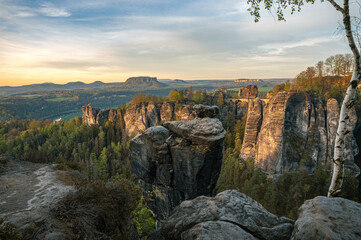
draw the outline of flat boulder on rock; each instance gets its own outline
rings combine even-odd
[[[200,119],[196,119],[188,121],[172,121],[166,122],[162,125],[167,128],[172,132],[183,138],[195,143],[205,145],[212,145],[221,141],[222,141],[226,134],[226,130],[224,129],[222,124],[219,119],[207,118]]]
[[[214,118],[219,114],[219,110],[218,106],[209,106],[201,104],[200,104],[193,106],[194,111],[195,110],[197,118],[204,118],[208,117],[210,118]]]
[[[251,198],[235,190],[228,190],[218,194],[214,197],[209,197],[201,196],[194,199],[182,202],[179,206],[175,208],[172,214],[166,221],[160,230],[162,235],[166,239],[255,239],[276,240],[290,239],[293,228],[293,220],[283,217],[278,217],[270,213],[260,204]],[[238,233],[241,234],[238,238],[228,238]],[[243,234],[244,238],[240,238]]]
[[[299,216],[295,224],[291,240],[306,240],[310,239],[314,240],[337,239],[350,240],[361,239],[361,204],[353,201],[342,198],[330,198],[319,196],[315,198],[307,201],[299,208]]]
[[[200,223],[196,225],[189,230],[188,230],[181,235],[181,239],[188,240],[188,239],[207,240],[212,239],[216,239],[245,240],[259,240],[252,235],[244,230],[240,227],[234,224],[222,221],[207,221],[209,222]]]

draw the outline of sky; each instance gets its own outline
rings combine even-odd
[[[342,31],[338,30],[341,19],[340,14],[328,2],[306,5],[301,12],[292,15],[286,14],[287,22],[278,22],[270,12],[263,12],[260,22],[256,23],[247,10],[247,1],[243,0],[78,0],[0,0],[0,86],[15,86],[27,84],[48,82],[61,83],[80,81],[88,83],[96,81],[111,82],[121,82],[132,76],[152,76],[152,77],[189,80],[202,79],[273,78],[292,78],[307,67],[336,54],[350,52]]]

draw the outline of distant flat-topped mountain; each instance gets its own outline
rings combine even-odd
[[[138,89],[151,88],[151,89],[168,87],[168,85],[164,83],[159,82],[156,77],[141,76],[139,77],[132,77],[127,79],[126,82],[119,84],[117,87],[124,89]]]
[[[171,82],[174,84],[187,84],[187,82],[183,80],[177,79],[176,79]]]
[[[15,87],[6,86],[2,87],[0,87],[0,96],[5,96],[22,93],[38,91],[44,91],[65,90],[96,90],[104,88],[111,87],[118,85],[119,85],[119,81],[118,83],[105,83],[100,81],[96,81],[92,83],[88,84],[78,81],[76,82],[71,82],[64,84],[45,83],[39,84],[34,84]]]

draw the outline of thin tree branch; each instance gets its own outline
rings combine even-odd
[[[337,9],[335,10],[341,11],[339,12],[344,13],[344,9],[333,0],[326,0],[328,1]]]

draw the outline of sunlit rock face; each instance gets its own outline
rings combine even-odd
[[[325,165],[332,164],[333,150],[339,115],[339,107],[336,99],[329,99],[325,105],[320,98],[312,94],[297,92],[280,92],[271,98],[268,103],[261,107],[260,103],[255,101],[251,102],[248,111],[248,115],[243,146],[241,152],[241,157],[255,159],[255,164],[265,172],[271,175],[277,175],[282,173],[295,171],[301,168],[313,173],[318,163]],[[357,175],[359,174],[359,169],[354,163],[354,157],[358,152],[358,148],[352,133],[357,119],[354,109],[351,112],[349,128],[350,132],[345,139],[348,143],[345,147],[345,167]]]
[[[157,219],[165,219],[176,206],[186,199],[192,199],[201,195],[211,195],[219,176],[222,162],[222,143],[226,133],[219,119],[206,117],[187,121],[173,121],[164,123],[163,126],[157,126],[148,128],[141,134],[131,140],[130,146],[132,171],[137,177],[144,191],[154,191],[154,201],[148,204],[151,209],[155,214]]]
[[[253,101],[249,102],[248,106],[247,123],[245,130],[244,140],[242,146],[242,151],[241,149],[242,155],[240,156],[244,159],[254,159],[254,158],[256,154],[256,146],[259,132],[262,125],[264,102],[259,99],[260,98],[257,98]]]
[[[91,125],[96,124],[96,119],[98,114],[101,110],[97,108],[93,108],[91,104],[86,105],[88,106],[83,106],[82,109],[83,114],[82,119],[83,123],[85,123],[87,125]]]

